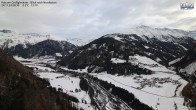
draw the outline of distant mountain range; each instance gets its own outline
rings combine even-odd
[[[77,48],[77,46],[66,41],[60,41],[49,35],[42,35],[34,33],[25,34],[21,34],[14,32],[10,30],[1,30],[0,33],[0,48],[12,55],[16,55],[21,56],[25,58],[38,57],[40,56],[51,55],[55,56],[56,54],[57,53],[63,55],[67,55]]]
[[[177,38],[188,37],[196,38],[196,31],[186,31],[178,29],[161,28],[153,28],[148,26],[142,25],[140,26],[139,26],[135,28],[130,29],[130,31],[126,34],[137,34],[139,36],[149,36],[147,37],[152,38],[154,37],[159,39],[160,40],[166,40],[166,39],[162,37],[167,36],[173,36]],[[169,39],[167,40],[171,40],[173,39]]]

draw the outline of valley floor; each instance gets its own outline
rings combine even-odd
[[[187,83],[188,82],[184,80],[180,78],[180,77],[170,70],[164,69],[166,71],[155,71],[155,73],[151,75],[135,75],[137,74],[127,76],[109,75],[111,74],[102,73],[96,74],[98,73],[90,73],[95,77],[97,77],[102,80],[110,82],[116,86],[124,89],[129,91],[129,92],[134,94],[140,101],[152,107],[156,110],[188,110],[187,106],[183,106],[184,100],[185,99],[181,96],[181,92],[183,88]],[[50,82],[51,86],[63,91],[64,92],[70,95],[74,96],[78,99],[80,103],[76,104],[79,108],[82,108],[86,110],[94,110],[94,107],[90,104],[91,100],[87,92],[81,90],[79,84],[80,80],[79,77],[74,77],[70,74],[62,74],[57,72],[53,69],[45,66],[45,64],[55,65],[56,61],[55,59],[51,57],[47,57],[28,59],[24,59],[19,57],[15,57],[15,59],[27,66],[36,68],[35,69],[35,74],[39,77],[48,79]],[[71,71],[81,72],[86,72],[85,68],[82,70],[68,70]],[[62,68],[66,70],[68,68]]]
[[[174,74],[160,73],[155,74],[151,75],[143,75],[141,76],[137,75],[127,76],[123,76],[111,75],[103,73],[99,74],[94,73],[93,75],[99,78],[99,79],[107,81],[113,84],[126,90],[127,90],[132,93],[142,102],[154,108],[156,109],[154,110],[188,110],[188,108],[184,106],[183,105],[184,99],[181,95],[181,92],[183,88],[187,83],[186,81],[182,79],[178,76]]]

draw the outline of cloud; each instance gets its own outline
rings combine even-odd
[[[195,10],[186,11],[180,10],[180,3],[184,1],[170,0],[164,0],[160,1],[154,0],[150,0],[146,1],[142,0],[97,0],[98,1],[92,0],[50,0],[58,2],[57,4],[49,5],[41,5],[37,7],[18,7],[14,8],[8,7],[0,7],[0,28],[5,29],[3,28],[10,29],[20,32],[33,32],[45,34],[56,34],[63,37],[72,37],[87,38],[99,37],[105,34],[112,33],[124,32],[128,32],[130,28],[140,25],[146,25],[158,27],[165,27],[178,28],[187,30],[195,28],[196,23],[195,21],[196,17]]]

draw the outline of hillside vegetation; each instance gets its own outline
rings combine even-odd
[[[51,87],[49,82],[45,79],[41,79],[33,75],[33,71],[29,68],[24,66],[15,60],[14,59],[13,57],[6,54],[1,50],[0,51],[0,109],[3,110],[78,110],[73,106],[72,102],[77,102],[79,101],[75,98],[64,93],[62,93]]]

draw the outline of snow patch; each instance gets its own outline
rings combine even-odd
[[[147,49],[149,49],[149,47],[147,46],[143,46]]]
[[[123,39],[117,36],[118,35],[109,34],[103,37],[105,38],[109,37],[107,38],[112,38],[118,41],[123,42],[122,40]]]
[[[170,62],[169,61],[169,65],[170,65],[174,64],[178,62],[184,58],[184,56],[179,58],[178,58]]]
[[[60,53],[56,53],[57,58],[58,57],[62,57],[62,54]]]
[[[184,70],[186,71],[186,73],[190,74],[194,74],[196,70],[196,62],[194,62],[192,63],[187,66],[186,66]]]
[[[157,72],[169,72],[173,73],[174,72],[168,69],[164,66],[151,59],[144,56],[134,55],[136,56],[129,56],[129,62],[133,64],[134,65],[140,65],[138,66],[144,68]]]
[[[111,58],[111,62],[114,63],[125,63],[126,61],[127,60],[116,58]]]
[[[79,100],[79,104],[78,106],[86,110],[94,110],[91,105],[91,100],[87,92],[81,90],[80,86],[79,85],[80,79],[77,77],[70,77],[70,76],[57,73],[49,72],[42,72],[38,73],[38,74],[40,78],[44,78],[49,80],[52,87],[54,87],[58,90],[59,88],[63,90],[63,92],[75,97]],[[83,103],[86,102],[86,104]]]

